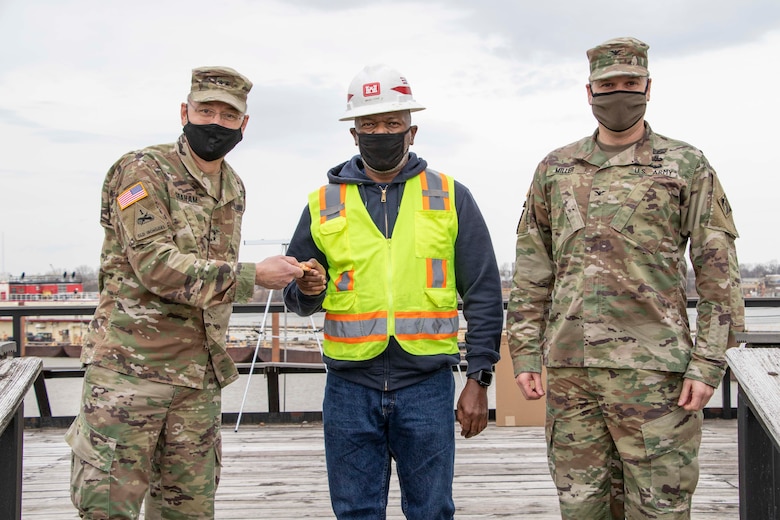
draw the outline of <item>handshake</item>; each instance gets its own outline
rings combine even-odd
[[[282,289],[295,280],[303,294],[313,296],[321,293],[325,290],[327,280],[324,267],[317,260],[313,259],[303,262],[299,262],[293,257],[277,255],[265,259],[255,265],[255,284],[266,288],[275,290]]]

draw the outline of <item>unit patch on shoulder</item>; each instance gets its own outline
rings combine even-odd
[[[117,197],[117,201],[121,210],[123,210],[138,201],[148,196],[149,195],[140,181],[135,184],[123,192]]]
[[[165,220],[161,214],[154,210],[145,207],[140,203],[136,208],[134,217],[133,234],[136,240],[142,240],[168,230],[168,227]]]
[[[714,228],[723,230],[735,238],[739,236],[733,220],[733,212],[729,202],[720,184],[716,182],[712,199],[711,200],[711,205],[709,221],[706,225]]]
[[[718,204],[720,205],[721,209],[726,217],[730,217],[732,212],[731,206],[730,205],[725,195],[726,194],[722,194],[718,200]]]

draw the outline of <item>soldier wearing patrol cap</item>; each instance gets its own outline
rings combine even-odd
[[[689,519],[691,500],[698,478],[698,455],[704,407],[723,377],[725,349],[736,345],[734,333],[743,329],[744,317],[732,211],[718,177],[701,151],[687,143],[656,134],[644,120],[651,85],[647,57],[648,45],[634,38],[615,38],[589,50],[590,75],[586,94],[599,127],[592,135],[551,152],[536,168],[517,230],[516,266],[507,315],[508,340],[518,386],[527,400],[547,396],[546,430],[550,471],[558,492],[562,518],[574,520],[618,518]],[[695,274],[698,296],[695,341],[691,335],[686,309],[686,248]],[[540,375],[543,362],[547,369],[546,393]]]
[[[146,494],[146,518],[213,519],[214,497],[220,473],[221,388],[238,378],[237,369],[225,349],[226,332],[233,302],[248,301],[256,284],[277,290],[304,273],[292,257],[274,256],[257,263],[238,262],[241,222],[245,206],[244,184],[223,157],[241,140],[249,118],[246,101],[253,83],[227,66],[194,68],[188,100],[180,105],[183,133],[175,143],[148,147],[122,156],[107,172],[102,191],[101,222],[104,232],[99,279],[100,300],[83,345],[82,361],[86,366],[81,410],[65,437],[72,450],[71,497],[82,518],[137,519]]]

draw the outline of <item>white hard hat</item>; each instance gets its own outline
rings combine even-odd
[[[398,71],[385,65],[369,65],[356,75],[349,87],[347,98],[347,112],[338,120],[345,121],[369,115],[406,110],[415,111],[426,109],[413,99],[411,89],[406,80]]]

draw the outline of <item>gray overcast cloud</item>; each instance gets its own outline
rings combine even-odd
[[[780,54],[780,3],[775,1],[549,1],[487,0],[412,1],[228,0],[218,3],[202,0],[107,2],[100,0],[0,0],[0,127],[5,155],[0,167],[2,258],[0,270],[15,275],[98,266],[102,231],[98,223],[100,190],[105,172],[121,154],[144,146],[174,141],[180,132],[179,105],[186,97],[192,67],[220,64],[234,67],[255,82],[249,97],[250,120],[243,142],[227,157],[247,185],[248,203],[244,223],[245,240],[290,238],[309,193],[326,181],[326,170],[357,152],[345,122],[337,121],[345,107],[346,89],[353,76],[367,63],[385,62],[406,74],[417,100],[428,108],[413,117],[420,129],[413,149],[436,169],[451,174],[470,188],[483,210],[500,265],[513,262],[515,228],[535,166],[547,152],[591,133],[596,126],[585,97],[588,48],[616,36],[635,36],[649,43],[653,88],[647,118],[655,131],[699,146],[717,170],[728,193],[740,234],[738,253],[743,264],[780,260],[775,227],[780,179],[763,157],[772,149],[780,110],[775,96],[764,87],[778,83],[777,58]],[[279,247],[244,246],[241,260],[250,261],[279,252]]]

